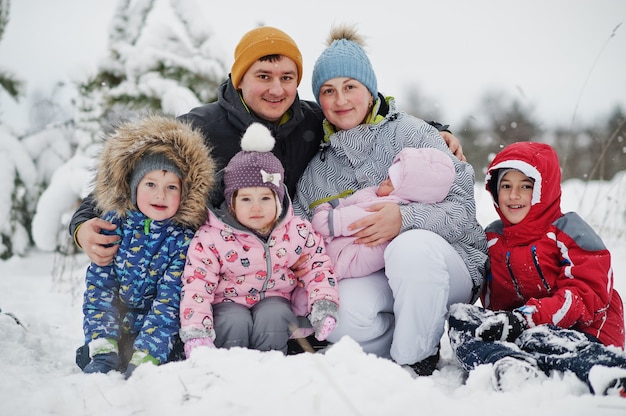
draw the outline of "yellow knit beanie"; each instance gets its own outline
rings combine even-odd
[[[273,27],[260,27],[251,30],[244,34],[236,48],[234,57],[235,59],[231,69],[231,79],[234,86],[238,88],[241,80],[246,72],[254,62],[263,57],[269,55],[281,55],[289,58],[295,62],[298,71],[297,78],[298,86],[302,77],[302,57],[301,53],[293,39],[282,31]]]

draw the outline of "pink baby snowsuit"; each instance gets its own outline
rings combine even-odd
[[[364,276],[384,268],[383,253],[389,242],[372,247],[353,243],[357,238],[352,236],[361,229],[348,230],[348,226],[360,219],[373,213],[366,209],[375,203],[390,202],[401,203],[417,202],[427,204],[440,202],[446,197],[455,178],[454,166],[449,156],[435,148],[405,148],[395,156],[393,164],[399,164],[401,169],[398,178],[392,177],[394,189],[388,197],[377,197],[376,192],[379,187],[369,187],[358,191],[348,197],[320,205],[316,210],[312,220],[313,228],[325,237],[326,248],[339,279],[343,278]]]

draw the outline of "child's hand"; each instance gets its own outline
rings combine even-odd
[[[315,338],[319,341],[325,341],[330,334],[334,329],[336,325],[336,319],[330,316],[326,316],[323,320],[319,321],[315,326],[314,324],[315,332]]]
[[[330,232],[328,223],[329,221],[329,216],[332,212],[332,207],[330,203],[323,203],[317,207],[311,221],[311,224],[314,230],[324,236],[330,236]]]
[[[322,341],[326,340],[327,338],[336,326],[337,322],[338,307],[336,303],[326,300],[319,300],[313,303],[311,313],[309,319],[315,331],[315,336],[317,340]]]
[[[513,342],[528,326],[527,322],[522,313],[515,311],[497,311],[495,314],[486,318],[476,330],[474,335],[486,341],[504,341]]]
[[[205,346],[211,348],[215,348],[214,342],[211,338],[207,337],[200,338],[194,338],[187,340],[184,344],[184,350],[186,358],[189,358],[191,354],[194,349],[200,346]]]

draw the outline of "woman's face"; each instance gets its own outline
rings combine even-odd
[[[355,127],[363,123],[372,107],[373,97],[367,88],[360,82],[352,78],[338,77],[329,80],[321,85],[319,99],[322,110],[327,120],[339,130],[347,130]]]

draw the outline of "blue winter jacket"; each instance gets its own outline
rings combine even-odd
[[[127,339],[134,339],[133,350],[146,352],[162,363],[166,362],[172,350],[179,331],[179,310],[182,272],[184,267],[187,248],[194,234],[193,230],[181,227],[170,220],[153,221],[139,211],[132,211],[122,220],[109,211],[103,218],[117,225],[115,232],[121,239],[117,255],[109,266],[103,267],[91,263],[87,271],[83,308],[84,320],[83,324],[86,344],[98,338],[108,338],[119,340],[122,335]]]

